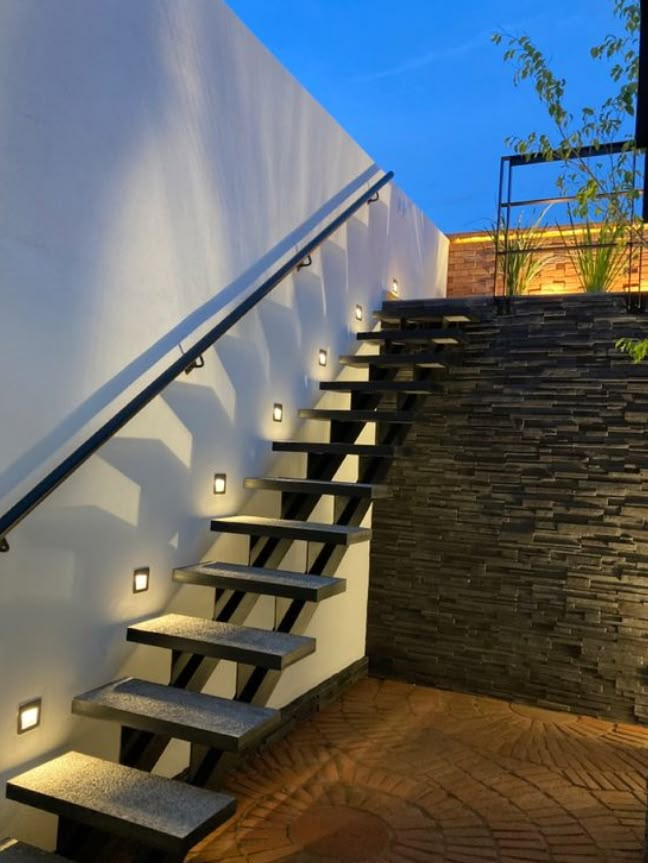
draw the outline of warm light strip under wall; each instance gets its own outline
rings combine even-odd
[[[574,236],[581,236],[587,233],[587,227],[575,228],[568,227],[561,230],[556,229],[548,230],[536,230],[535,232],[539,239],[553,239]],[[455,245],[479,244],[490,242],[494,242],[493,238],[487,233],[466,237],[450,237],[450,242]],[[590,228],[592,234],[599,233],[600,229],[594,226]],[[517,228],[511,228],[510,233],[516,232]]]

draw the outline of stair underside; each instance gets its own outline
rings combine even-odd
[[[310,454],[333,455],[355,455],[373,457],[383,457],[392,458],[398,454],[400,448],[397,446],[385,445],[344,443],[288,441],[274,441],[272,447],[274,452],[301,452]]]
[[[356,334],[359,340],[369,343],[383,343],[388,342],[414,344],[427,344],[431,342],[442,345],[458,346],[465,344],[465,339],[458,333],[451,329],[437,329],[423,328],[401,329],[394,328],[371,332],[363,332]]]
[[[385,392],[407,393],[414,394],[429,394],[435,390],[435,386],[432,382],[424,381],[397,381],[387,380],[385,381],[337,381],[320,383],[320,389],[326,391],[360,393],[366,392],[367,394]]]
[[[235,802],[233,798],[75,752],[69,752],[7,782],[8,798],[116,835],[173,853],[187,853],[190,848],[234,814]]]
[[[175,582],[254,593],[304,601],[318,602],[345,591],[346,581],[342,579],[232,564],[215,562],[199,564],[175,570],[173,576]]]
[[[259,490],[270,490],[293,493],[317,495],[328,495],[369,499],[377,499],[391,497],[391,491],[388,485],[347,482],[301,479],[285,477],[259,477],[257,478],[245,478],[244,483],[244,488]]]
[[[50,852],[45,851],[15,840],[10,839],[5,841],[0,840],[0,856],[2,863],[70,863],[65,858]]]
[[[443,361],[439,353],[420,352],[416,353],[398,353],[392,354],[388,353],[378,354],[350,355],[339,358],[342,365],[353,367],[366,367],[371,366],[388,367],[415,366],[434,369],[447,370],[449,364]]]
[[[303,419],[356,423],[414,424],[416,417],[415,413],[403,411],[369,410],[345,410],[323,409],[301,409],[298,413],[299,417]]]
[[[127,632],[127,639],[132,642],[141,643],[217,659],[224,659],[275,670],[281,670],[315,651],[315,640],[307,637],[241,626],[233,624],[175,614],[169,614],[130,626]]]
[[[282,519],[248,516],[234,516],[213,519],[211,523],[212,530],[225,533],[230,533],[277,538],[281,538],[348,546],[357,542],[368,541],[372,535],[370,529],[366,528],[287,520]]]
[[[225,751],[241,751],[265,736],[278,724],[280,717],[279,711],[273,710],[200,693],[126,677],[76,697],[72,704],[73,713],[93,718],[119,722],[128,727],[189,741]]]

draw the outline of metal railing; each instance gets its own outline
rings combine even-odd
[[[313,252],[352,217],[363,205],[372,203],[378,200],[380,190],[393,179],[394,174],[391,170],[361,195],[328,225],[268,278],[230,313],[168,367],[41,480],[0,518],[0,552],[9,552],[7,536],[22,520],[50,495],[98,450],[180,375],[192,369],[204,365],[203,354],[223,336],[253,308],[270,293],[291,273],[307,265]]]
[[[631,140],[578,148],[566,153],[558,149],[549,154],[539,153],[508,155],[502,157],[500,163],[497,215],[496,227],[494,231],[495,257],[493,292],[495,296],[511,296],[506,292],[510,258],[515,255],[562,251],[566,252],[575,245],[567,242],[525,247],[521,250],[511,247],[511,231],[525,230],[511,227],[512,212],[517,208],[542,206],[547,207],[556,204],[570,204],[580,200],[577,195],[559,195],[550,197],[519,199],[513,199],[513,183],[514,169],[527,166],[619,155],[626,151],[632,155],[632,188],[594,195],[592,200],[601,200],[623,197],[630,197],[629,220],[630,229],[628,239],[621,243],[580,243],[577,248],[608,248],[614,246],[622,246],[628,249],[627,271],[630,278],[625,288],[629,295],[633,293],[632,276],[634,265],[638,262],[638,273],[636,291],[640,295],[643,264],[643,221],[638,231],[633,226],[638,222],[636,208],[637,198],[645,196],[638,167],[639,150]],[[538,227],[534,229],[541,241],[545,229]],[[571,230],[565,227],[564,236],[568,236]],[[502,287],[499,291],[500,278]]]

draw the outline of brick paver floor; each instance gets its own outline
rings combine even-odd
[[[388,681],[366,680],[349,690],[343,699],[305,722],[282,741],[257,756],[228,778],[227,787],[239,800],[238,816],[195,849],[189,859],[193,863],[324,863],[360,861],[387,863],[540,863],[641,862],[645,813],[645,778],[648,774],[648,729]]]

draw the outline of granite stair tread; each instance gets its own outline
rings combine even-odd
[[[400,447],[391,445],[369,444],[360,444],[340,442],[306,442],[290,441],[274,441],[272,447],[274,452],[300,452],[312,454],[331,455],[354,455],[374,457],[388,457],[392,458],[400,452]]]
[[[281,670],[315,651],[315,640],[307,637],[248,627],[207,619],[175,614],[169,614],[145,621],[129,626],[126,638],[130,641],[214,658],[234,661],[274,670]]]
[[[344,592],[347,582],[343,579],[314,575],[282,570],[275,570],[234,564],[214,562],[197,564],[193,566],[176,569],[173,575],[174,581],[186,584],[192,584],[261,594],[304,601],[318,602],[331,596]]]
[[[259,490],[271,490],[291,493],[365,498],[372,499],[385,498],[391,496],[391,491],[388,485],[353,482],[330,481],[310,479],[301,479],[289,477],[256,477],[244,479],[244,488]]]
[[[388,392],[418,394],[429,394],[438,390],[438,385],[428,381],[400,381],[386,380],[384,381],[342,381],[320,382],[320,389],[326,391],[355,393],[360,392],[373,393]]]
[[[309,541],[348,546],[357,542],[369,541],[372,531],[368,528],[334,524],[326,524],[256,516],[230,516],[232,517],[216,518],[211,521],[212,530],[220,532]]]
[[[380,310],[374,315],[381,320],[392,321],[409,320],[407,321],[434,321],[439,320],[454,323],[474,323],[481,320],[476,308],[464,301],[441,298],[434,300],[393,300],[384,302]]]
[[[340,422],[361,423],[413,424],[416,419],[416,413],[407,411],[367,410],[312,409],[299,409],[298,416],[303,419]]]
[[[121,837],[176,854],[186,853],[199,841],[234,814],[236,803],[230,796],[198,788],[94,757],[71,751],[14,778],[7,783],[8,798]]]
[[[279,711],[134,678],[123,678],[73,698],[72,709],[75,714],[93,718],[120,722],[125,726],[192,742],[227,751],[241,751],[263,737],[277,725],[280,717]]]
[[[459,346],[465,344],[465,338],[454,329],[444,328],[419,328],[403,329],[395,328],[391,329],[387,328],[377,331],[357,333],[357,339],[369,343],[383,343],[388,342],[418,344],[426,344],[431,342],[440,345]]]
[[[51,852],[45,851],[14,839],[8,839],[4,840],[0,840],[0,857],[3,863],[49,863],[69,863],[69,860]]]
[[[416,366],[443,370],[447,370],[449,366],[448,362],[443,361],[443,354],[439,353],[421,352],[417,353],[392,353],[353,355],[340,356],[340,361],[342,365],[353,367],[363,367],[376,366],[385,367]]]

